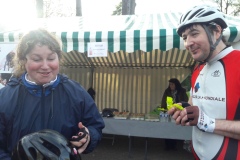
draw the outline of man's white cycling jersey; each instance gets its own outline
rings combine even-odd
[[[194,106],[198,106],[205,114],[212,118],[218,119],[235,120],[240,120],[240,51],[236,50],[234,51],[232,47],[228,47],[221,52],[208,62],[204,65],[196,67],[192,75],[192,86],[191,90],[192,102]],[[194,151],[196,158],[209,160],[212,159],[228,159],[226,160],[240,159],[240,141],[212,133],[204,132],[200,130],[194,126],[193,131],[192,139]]]

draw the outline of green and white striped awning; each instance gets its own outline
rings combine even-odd
[[[181,13],[163,13],[161,14],[140,15],[122,16],[96,17],[95,18],[83,17],[57,18],[43,19],[39,19],[34,22],[31,21],[31,25],[34,24],[34,27],[40,27],[45,28],[54,33],[61,39],[63,46],[63,51],[68,52],[74,50],[82,53],[87,51],[87,42],[106,42],[110,52],[125,51],[129,53],[140,50],[147,52],[157,49],[162,51],[166,51],[173,48],[184,49],[183,42],[176,32],[177,24],[180,17]],[[240,18],[232,17],[226,15],[229,27],[224,32],[225,39],[229,42],[236,42],[240,41]],[[0,42],[18,42],[23,32],[24,27],[18,30],[20,31],[0,33]],[[26,24],[26,28],[29,28],[30,24]]]

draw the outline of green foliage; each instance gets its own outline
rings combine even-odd
[[[153,106],[150,108],[154,107],[154,109],[149,112],[148,113],[148,114],[155,115],[159,115],[160,114],[160,110],[158,109],[162,106],[159,104],[157,104]]]
[[[186,92],[189,99],[190,95],[190,92],[188,92],[190,91]]]
[[[153,109],[155,110],[150,111],[149,114],[158,115],[160,114],[160,111],[157,106],[156,108]]]
[[[188,92],[190,90],[191,86],[191,75],[190,75],[181,83],[182,87],[184,87]]]
[[[120,2],[117,6],[116,4],[116,8],[113,12],[112,15],[122,15],[122,2]]]

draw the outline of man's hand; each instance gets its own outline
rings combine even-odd
[[[199,112],[199,107],[195,106],[189,106],[184,109],[186,109],[187,119],[188,120],[185,120],[187,124],[188,125],[192,126],[196,126],[198,124]]]
[[[174,107],[167,112],[171,115],[172,115],[172,118],[175,119],[177,125],[181,124],[183,126],[196,126],[201,130],[205,132],[213,132],[215,128],[215,119],[211,118],[205,114],[202,110],[200,110],[198,106],[187,106],[189,107],[185,107],[182,111],[178,110],[175,108]]]
[[[170,115],[172,115],[172,117],[176,122],[177,125],[181,124],[183,126],[193,126],[197,125],[198,121],[199,113],[199,108],[196,106],[189,106],[191,105],[185,102],[183,104],[181,103],[177,103],[180,105],[184,106],[185,108],[181,111],[174,107],[169,110],[168,113]]]
[[[168,114],[171,115],[171,116],[175,121],[177,125],[181,124],[182,120],[182,117],[185,115],[184,113],[186,112],[184,112],[182,114],[183,109],[184,110],[184,107],[189,106],[190,106],[190,104],[186,102],[181,102],[176,104],[182,107],[182,109],[178,109],[180,108],[174,106],[174,105],[170,107],[169,106]],[[181,116],[179,115],[183,115],[182,116],[181,118]]]
[[[176,107],[172,107],[168,110],[168,114],[171,115],[171,116],[175,121],[177,125],[181,124],[179,122],[181,121],[180,117],[180,113],[183,111],[177,109]]]
[[[199,112],[199,108],[196,106],[190,106],[186,107],[181,111],[176,110],[176,109],[172,111],[172,109],[170,113],[173,112],[174,112],[172,116],[172,118],[174,118],[176,122],[177,125],[181,124],[183,126],[196,126],[198,124]]]
[[[70,140],[71,144],[75,146],[79,154],[83,152],[87,147],[90,141],[90,137],[88,129],[84,126],[83,125],[80,121],[78,125],[78,126],[80,130],[77,135],[73,136],[72,137]]]

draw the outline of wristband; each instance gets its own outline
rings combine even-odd
[[[205,132],[209,132],[212,133],[214,131],[215,127],[215,119],[211,118],[204,113],[204,112],[199,109],[199,114],[197,127],[201,130]]]

